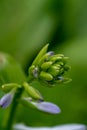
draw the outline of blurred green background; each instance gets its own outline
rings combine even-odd
[[[22,122],[28,125],[35,126],[40,126],[49,125],[49,126],[66,123],[83,123],[87,125],[87,0],[7,0],[0,0],[0,51],[6,52],[12,55],[22,66],[22,67],[27,75],[28,67],[32,62],[36,55],[39,51],[46,43],[50,43],[49,50],[53,50],[57,53],[62,53],[70,57],[69,65],[70,64],[72,68],[69,74],[72,79],[72,82],[66,85],[59,85],[54,88],[49,89],[45,87],[40,86],[38,83],[34,83],[34,86],[40,90],[44,96],[47,101],[51,101],[59,105],[62,110],[61,114],[57,115],[50,115],[38,112],[38,111],[25,108],[20,105],[17,110],[16,117],[16,122]],[[3,116],[6,110],[0,110],[0,126],[3,120]]]

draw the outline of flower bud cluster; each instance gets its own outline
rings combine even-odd
[[[64,56],[63,54],[54,54],[54,52],[50,51],[52,52],[47,52],[46,53],[48,47],[46,44],[45,48],[43,48],[40,53],[39,55],[39,59],[37,58],[38,56],[36,57],[36,61],[38,62],[34,62],[29,69],[29,76],[30,74],[32,78],[36,78],[37,79],[42,83],[44,83],[48,85],[53,86],[59,83],[65,83],[71,81],[71,79],[70,78],[66,78],[65,76],[66,72],[71,68],[69,67],[71,66],[67,65],[67,62],[69,58]],[[41,52],[43,52],[44,49],[46,51],[44,51],[45,53],[42,54]],[[40,55],[41,53],[41,57]]]
[[[29,68],[29,72],[28,83],[26,79],[26,78],[23,74],[19,66],[10,56],[5,54],[4,56],[6,63],[2,62],[4,63],[4,68],[2,63],[1,65],[0,74],[2,77],[1,82],[2,81],[3,81],[1,87],[3,92],[5,93],[0,100],[0,107],[2,108],[6,108],[13,102],[14,103],[16,98],[17,98],[16,102],[19,101],[24,105],[28,107],[28,106],[34,108],[35,108],[41,111],[46,112],[53,114],[61,113],[59,112],[61,111],[59,107],[52,103],[44,101],[44,99],[41,93],[35,88],[31,85],[31,82],[35,79],[36,79],[43,84],[43,82],[45,86],[53,86],[57,84],[62,83],[69,82],[70,80],[70,79],[65,77],[65,73],[71,68],[67,64],[68,57],[64,57],[64,55],[62,54],[54,54],[54,52],[50,51],[51,52],[47,52],[48,47],[48,43],[40,52],[35,59],[32,64]],[[16,71],[18,75],[16,79]],[[5,80],[6,80],[6,84],[4,84],[4,80]],[[22,93],[25,92],[25,93],[23,96]]]

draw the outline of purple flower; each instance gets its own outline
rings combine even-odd
[[[20,100],[23,105],[27,107],[30,107],[35,108],[40,111],[41,111],[52,114],[57,114],[61,112],[60,108],[56,105],[50,102],[47,102],[42,100],[38,100],[36,101],[31,98],[23,98]]]
[[[34,104],[35,106],[38,110],[52,114],[57,114],[61,112],[60,108],[56,105],[52,103],[43,101],[39,102],[32,102],[33,106]]]
[[[0,106],[3,108],[7,108],[11,103],[13,99],[13,94],[11,93],[7,93],[9,94],[5,94],[0,100]]]

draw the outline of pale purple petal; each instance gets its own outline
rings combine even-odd
[[[51,127],[33,127],[27,126],[23,124],[16,124],[15,126],[14,124],[14,129],[12,130],[51,130]]]
[[[10,93],[9,93],[5,95],[0,99],[0,105],[2,108],[6,108],[11,104],[13,97],[14,96]]]
[[[28,106],[29,108],[29,105],[33,107],[34,108],[38,109],[38,110],[52,114],[57,114],[61,112],[60,108],[56,105],[50,102],[48,102],[41,100],[34,101],[30,98],[24,98],[21,100],[21,104],[22,102],[23,104]]]
[[[14,126],[14,130],[86,130],[86,126],[85,125],[77,124],[70,124],[57,126],[51,127],[34,127],[26,126],[23,124],[17,124]]]
[[[49,113],[54,114],[60,113],[61,112],[60,108],[56,105],[52,103],[43,101],[44,102],[36,102],[38,103],[34,102],[33,103],[36,107],[38,110]]]
[[[52,130],[86,130],[86,126],[85,125],[77,124],[65,124],[67,125],[62,125],[54,127],[54,129]]]

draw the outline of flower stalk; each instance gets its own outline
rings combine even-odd
[[[34,81],[32,80],[36,80],[38,81],[45,86],[55,86],[56,84],[63,83],[71,81],[71,79],[66,77],[65,75],[71,67],[68,65],[67,64],[68,57],[66,57],[62,54],[56,54],[52,51],[48,52],[47,51],[49,44],[46,45],[46,46],[42,48],[42,49],[37,56],[30,67],[29,68],[29,74],[27,78],[26,77],[24,74],[24,73],[20,67],[15,61],[13,58],[8,55],[4,54],[1,54],[2,61],[0,64],[0,75],[2,76],[3,82],[1,86],[2,91],[6,94],[0,99],[0,106],[3,108],[7,108],[12,102],[12,104],[9,109],[9,111],[5,120],[3,123],[3,126],[5,130],[12,130],[12,128],[16,111],[17,108],[20,102],[22,104],[26,107],[31,107],[40,111],[52,114],[56,114],[61,112],[60,108],[56,105],[50,102],[44,101],[44,99],[41,93],[35,88],[30,84]],[[25,98],[23,94],[23,93],[25,92],[27,96]]]
[[[6,130],[11,130],[13,125],[14,118],[16,110],[19,104],[18,100],[21,98],[23,91],[23,87],[19,88],[18,88],[14,96],[14,97],[11,108],[10,108],[9,112],[6,123],[7,125],[5,127]]]

